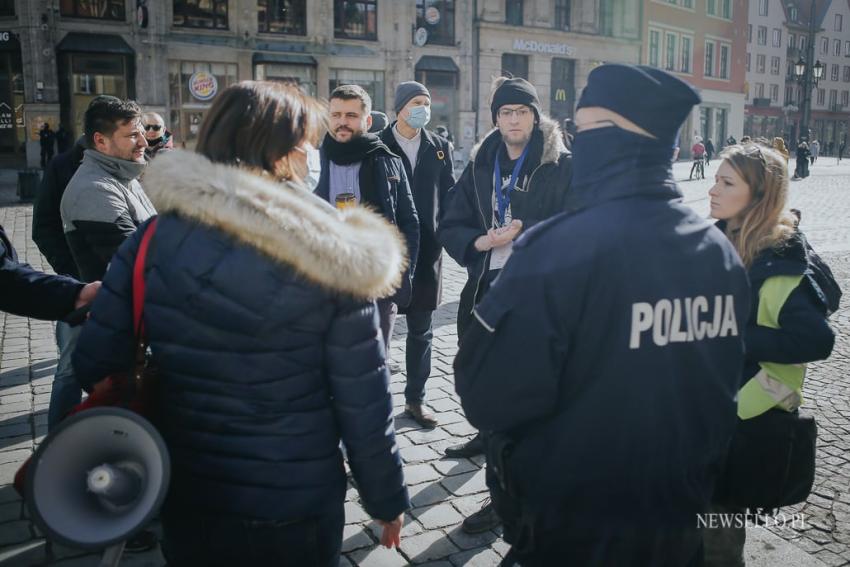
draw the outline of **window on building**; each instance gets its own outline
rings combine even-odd
[[[15,0],[0,0],[0,16],[15,16]]]
[[[840,56],[841,54],[841,47],[842,43],[841,40],[837,39],[833,41],[833,55],[836,56]]]
[[[681,3],[683,7],[691,9],[693,8],[693,0],[682,0],[682,2]]]
[[[649,50],[648,57],[649,65],[655,67],[659,67],[659,54],[660,32],[656,30],[649,30]]]
[[[850,41],[845,41],[844,45],[845,47],[844,53],[845,57],[850,57]]]
[[[298,87],[310,95],[315,97],[317,94],[317,68],[313,65],[292,64],[280,63],[257,63],[254,67],[254,78],[259,81],[269,81],[281,83]]]
[[[746,71],[749,72],[750,72],[751,68],[751,53],[748,52],[746,55]]]
[[[228,29],[228,0],[174,0],[173,7],[173,26],[179,27],[221,29]]]
[[[768,8],[769,0],[758,0],[759,17],[760,16],[767,16],[768,14]]]
[[[756,69],[757,73],[761,74],[765,73],[766,56],[760,53],[757,57],[757,62]]]
[[[179,142],[188,142],[191,146],[196,139],[205,115],[217,95],[229,86],[237,82],[237,65],[230,63],[220,63],[181,61],[169,61],[169,86],[170,118],[169,127]],[[195,80],[197,72],[213,76],[214,82],[208,76],[204,82],[206,88],[199,94]]]
[[[794,97],[793,93],[794,91],[793,87],[789,86],[786,86],[785,91],[784,105],[790,105],[794,103]]]
[[[796,39],[796,35],[794,34],[789,34],[788,37],[788,47],[793,49],[794,47],[795,49]]]
[[[764,84],[762,83],[756,83],[756,98],[764,98]]]
[[[258,0],[257,4],[258,14],[258,32],[275,33],[297,35],[306,35],[306,0]]]
[[[501,61],[502,75],[510,77],[520,77],[528,80],[528,65],[529,59],[527,55],[509,54],[506,53],[502,55]]]
[[[66,17],[87,18],[118,21],[126,21],[125,0],[60,0],[60,15]],[[1,4],[11,5],[11,13],[6,13],[5,9],[2,15],[14,15],[14,0],[7,0]]]
[[[555,0],[554,5],[554,14],[553,23],[555,29],[566,30],[570,30],[571,8],[572,0]]]
[[[759,45],[767,45],[767,26],[758,26],[758,34],[757,41]]]
[[[843,81],[846,82],[850,82],[850,66],[844,66],[843,69]]]
[[[779,75],[780,73],[781,60],[780,57],[773,56],[771,59],[771,75]]]
[[[836,106],[837,102],[837,95],[838,93],[836,89],[830,89],[829,94],[829,106],[834,108]]]
[[[676,55],[676,35],[671,33],[666,33],[665,36],[666,43],[665,48],[665,69],[673,72],[676,68],[677,53]]]
[[[716,0],[706,0],[706,8],[707,14],[712,15],[717,15],[717,9]]]
[[[689,37],[682,37],[681,44],[681,73],[691,73],[691,53],[692,39]]]
[[[722,17],[728,19],[732,19],[732,0],[720,0],[722,5]]]
[[[801,35],[799,38],[799,50],[801,51],[805,51],[807,43],[807,39],[806,36]]]
[[[829,40],[827,37],[823,37],[821,41],[821,53],[824,54],[828,54],[829,50]]]
[[[839,79],[839,75],[840,71],[839,69],[839,65],[835,64],[833,64],[831,68],[831,80],[834,81],[838,81]]]
[[[841,102],[842,106],[846,108],[850,102],[850,92],[846,91],[842,91]]]
[[[338,38],[343,38],[367,40],[377,40],[377,18],[378,4],[377,0],[334,0],[334,35]]]
[[[753,28],[752,24],[748,24],[747,37],[747,39],[748,43],[752,43],[752,32]]]
[[[792,22],[796,22],[798,18],[798,11],[796,7],[794,6],[790,6],[789,9],[789,17]]]
[[[508,25],[522,26],[524,19],[524,0],[506,0],[505,9],[505,20]]]
[[[821,106],[825,104],[825,89],[818,89],[817,98],[817,104]]]
[[[641,3],[636,1],[610,0],[599,0],[599,23],[598,28],[599,34],[605,36],[635,39],[640,39]]]
[[[704,76],[709,77],[714,77],[714,52],[715,44],[712,42],[706,42],[705,49]]]
[[[772,102],[778,102],[779,100],[779,86],[775,84],[771,84],[770,87],[770,97]]]
[[[455,45],[455,0],[417,0],[417,28],[425,28],[428,33],[428,44]]]
[[[352,84],[360,86],[370,95],[373,105],[373,109],[381,109],[385,108],[385,93],[384,71],[337,69],[329,69],[329,92],[331,92],[340,85]]]
[[[720,56],[719,60],[720,66],[720,78],[725,79],[729,79],[730,57],[730,46],[726,45],[720,45]]]
[[[781,29],[778,29],[774,28],[772,33],[773,35],[773,39],[772,43],[773,47],[781,47],[782,44],[781,39],[781,33],[782,35]]]
[[[793,77],[793,73],[794,61],[790,59],[787,61],[786,70],[786,79],[790,79]]]
[[[834,27],[834,31],[840,32],[842,31],[843,23],[843,18],[842,14],[835,14]]]

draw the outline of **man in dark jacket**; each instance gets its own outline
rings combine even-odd
[[[718,471],[736,424],[736,400],[743,357],[742,337],[748,309],[748,285],[741,261],[725,236],[683,204],[671,172],[671,156],[677,130],[700,99],[691,87],[669,74],[651,67],[604,65],[592,70],[578,106],[570,212],[555,218],[523,237],[497,283],[475,310],[475,320],[462,343],[455,364],[456,387],[471,424],[494,433],[488,445],[488,462],[500,463],[497,470],[488,468],[488,487],[505,521],[505,540],[513,545],[510,554],[523,565],[700,565],[701,545],[697,514],[706,511]]]
[[[402,280],[400,289],[391,297],[379,299],[378,304],[382,332],[387,352],[398,307],[405,307],[411,302],[412,282],[419,245],[419,229],[417,215],[404,165],[401,158],[391,152],[378,136],[367,132],[371,124],[371,98],[361,87],[354,85],[343,85],[332,91],[329,103],[330,120],[329,130],[321,146],[321,174],[315,193],[332,204],[343,207],[351,203],[364,204],[374,209],[398,227],[404,237],[409,257],[409,267]]]
[[[412,298],[408,306],[399,310],[407,316],[406,358],[407,384],[405,390],[406,412],[421,426],[431,428],[436,426],[437,422],[433,415],[425,412],[422,405],[425,398],[425,385],[431,371],[432,339],[433,335],[432,316],[441,299],[442,269],[442,248],[436,238],[436,230],[450,190],[454,183],[452,154],[448,141],[425,129],[430,119],[431,95],[423,84],[412,81],[402,83],[396,88],[395,107],[398,119],[379,136],[392,152],[401,157],[412,189],[413,198],[419,221],[420,244],[413,281]]]
[[[52,275],[37,271],[27,264],[19,262],[16,251],[2,226],[0,226],[0,311],[20,316],[44,320],[56,320],[64,318],[74,310],[91,302],[100,286],[100,282],[95,282],[87,285],[72,278],[60,275]]]
[[[51,129],[49,124],[45,122],[39,132],[41,167],[45,168],[52,159],[55,152],[55,132]]]
[[[33,214],[32,238],[53,269],[58,274],[79,278],[79,273],[65,236],[60,213],[60,203],[66,187],[82,161],[85,148],[84,136],[70,150],[59,155],[48,164],[34,203]],[[81,327],[72,327],[61,321],[57,321],[55,333],[58,353],[57,369],[54,377],[48,414],[48,430],[52,429],[67,412],[81,400],[81,390],[74,376],[71,361],[71,355]]]
[[[56,140],[57,150],[58,154],[62,154],[71,149],[72,135],[70,131],[61,123],[56,133]]]
[[[61,199],[60,209],[65,235],[81,277],[85,281],[101,280],[113,255],[126,238],[136,230],[139,225],[153,215],[155,211],[137,179],[144,170],[146,161],[144,152],[147,144],[141,122],[141,110],[135,102],[122,100],[111,96],[99,96],[92,101],[86,111],[84,121],[86,144],[83,161],[68,184]]]

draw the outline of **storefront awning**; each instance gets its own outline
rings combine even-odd
[[[57,46],[57,51],[97,53],[108,53],[130,55],[134,54],[133,50],[120,36],[114,35],[85,33],[81,32],[72,32],[67,34]]]
[[[427,56],[422,56],[416,64],[415,69],[417,71],[437,71],[458,73],[459,69],[453,60],[449,57],[425,55]]]
[[[309,55],[286,53],[274,53],[261,52],[253,54],[253,64],[264,63],[278,63],[316,66],[317,62],[315,58]]]

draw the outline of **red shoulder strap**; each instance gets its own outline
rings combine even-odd
[[[156,217],[146,228],[136,257],[134,265],[132,285],[133,303],[133,313],[134,329],[139,337],[144,334],[142,314],[145,296],[145,284],[144,273],[150,241],[154,234],[158,220]]]

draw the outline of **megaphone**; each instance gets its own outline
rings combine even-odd
[[[164,441],[152,424],[136,413],[117,407],[101,407],[86,410],[64,420],[48,435],[35,452],[27,472],[26,498],[33,520],[49,540],[71,547],[89,550],[112,550],[112,564],[117,564],[124,542],[140,532],[156,515],[166,496],[170,475],[170,461]]]

